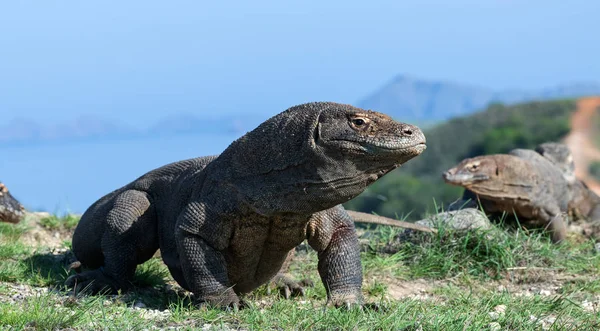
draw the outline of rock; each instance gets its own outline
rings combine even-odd
[[[480,229],[487,230],[493,227],[488,218],[480,210],[473,208],[467,208],[458,210],[442,212],[425,219],[414,222],[417,224],[435,228],[437,223],[443,223],[447,228],[455,230],[461,230]]]
[[[489,330],[496,331],[502,330],[500,323],[496,322],[491,322],[493,323],[489,323],[488,326]]]
[[[416,222],[415,223],[423,226],[437,228],[438,223],[444,223],[443,228],[459,231],[478,229],[485,230],[495,229],[486,216],[480,210],[473,208],[467,208],[459,210],[442,212]],[[423,236],[424,232],[417,231],[409,229],[405,229],[404,231],[395,236],[395,238],[380,250],[384,253],[393,254],[400,250],[401,245],[406,242],[419,243],[425,238],[431,238],[431,234],[427,233]]]
[[[499,305],[495,307],[494,306],[494,310],[488,313],[488,314],[492,320],[496,320],[499,318],[503,317],[505,314],[506,309],[506,305]]]

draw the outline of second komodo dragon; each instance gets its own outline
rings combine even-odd
[[[198,302],[224,306],[238,306],[239,294],[248,292],[269,281],[280,269],[288,253],[305,239],[318,253],[318,270],[326,289],[329,305],[337,306],[362,303],[362,274],[358,240],[352,220],[340,204],[357,196],[370,184],[419,154],[426,148],[424,135],[418,127],[395,121],[383,114],[337,103],[317,102],[295,106],[273,117],[234,142],[219,156],[197,158],[173,163],[149,172],[127,185],[108,194],[92,205],[83,215],[74,233],[72,247],[76,257],[88,270],[69,277],[65,283],[77,291],[86,288],[91,291],[128,289],[137,265],[149,260],[160,247],[162,258],[174,279],[184,288],[192,292]]]
[[[475,200],[479,200],[484,210],[488,213],[506,212],[512,214],[514,211],[522,223],[532,225],[540,225],[550,230],[552,242],[560,242],[566,238],[566,223],[562,213],[566,214],[569,200],[567,192],[567,183],[559,169],[548,160],[532,150],[514,150],[512,155],[506,154],[499,154],[480,156],[464,160],[443,174],[444,180],[450,184],[462,186],[466,188],[465,194],[475,194]]]

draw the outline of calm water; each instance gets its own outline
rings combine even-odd
[[[80,143],[40,146],[0,148],[0,181],[6,184],[10,191],[29,209],[63,213],[67,211],[81,213],[91,204],[103,195],[129,182],[148,171],[168,163],[194,157],[217,154],[221,153],[233,140],[237,139],[240,135],[190,135],[173,137],[122,141]]]

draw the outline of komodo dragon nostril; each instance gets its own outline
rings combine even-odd
[[[409,136],[413,134],[413,130],[410,128],[403,128],[402,131],[402,133],[408,136]]]

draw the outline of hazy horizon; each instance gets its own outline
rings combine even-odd
[[[224,3],[184,1],[161,3],[141,1],[91,3],[70,1],[30,3],[10,2],[0,5],[0,29],[11,32],[0,35],[3,51],[0,55],[0,108],[3,114],[0,125],[16,117],[34,118],[47,123],[58,123],[84,114],[99,115],[131,125],[148,125],[171,113],[242,112],[273,114],[297,103],[320,100],[354,103],[398,74],[450,81],[496,89],[536,89],[577,81],[597,81],[600,76],[600,65],[596,58],[600,50],[600,36],[595,32],[595,20],[600,4],[587,1],[529,1],[525,3],[512,1],[382,1],[370,4],[356,1],[328,1],[279,2],[262,0],[234,5]]]

